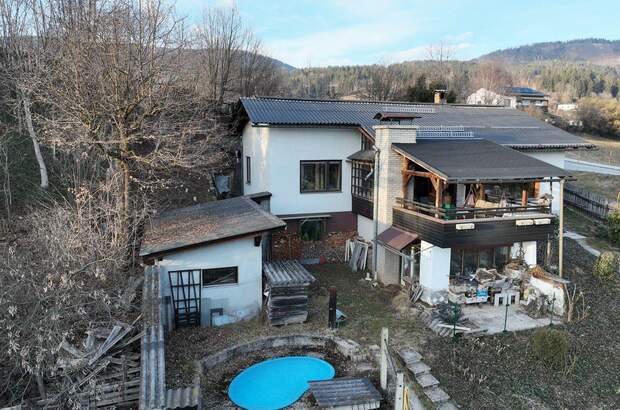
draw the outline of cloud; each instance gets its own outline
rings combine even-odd
[[[355,24],[296,37],[266,41],[265,44],[271,55],[297,67],[304,67],[310,63],[315,66],[338,65],[352,64],[351,55],[381,55],[381,50],[410,38],[417,32],[416,23],[410,19],[401,20],[392,18],[385,18],[378,21]]]

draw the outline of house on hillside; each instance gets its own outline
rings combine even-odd
[[[467,104],[474,105],[497,105],[515,108],[521,108],[534,107],[546,110],[548,106],[548,97],[543,93],[527,87],[506,87],[503,93],[499,93],[483,88],[479,89],[467,97]]]
[[[547,242],[560,208],[560,191],[567,173],[563,168],[565,151],[593,147],[581,139],[514,109],[490,106],[264,98],[243,98],[240,103],[239,120],[242,137],[244,194],[270,192],[270,211],[286,223],[287,230],[273,233],[271,247],[274,259],[330,259],[343,252],[346,240],[358,236],[370,243],[376,243],[373,267],[377,279],[386,284],[398,284],[413,279],[419,281],[423,289],[422,299],[432,305],[443,300],[451,279],[481,267],[500,268],[517,254],[530,265],[537,264],[537,245]]]

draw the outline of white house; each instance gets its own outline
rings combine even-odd
[[[196,324],[207,326],[211,324],[229,322],[254,316],[260,311],[262,303],[262,291],[263,239],[266,233],[283,228],[285,223],[265,210],[249,197],[238,197],[165,212],[153,219],[145,229],[140,255],[145,263],[158,265],[162,296],[169,299],[177,326]]]
[[[565,150],[593,147],[581,139],[515,109],[488,106],[267,98],[243,98],[238,117],[242,126],[244,195],[267,191],[271,193],[271,211],[287,223],[287,238],[283,243],[291,249],[295,243],[332,253],[343,249],[346,236],[338,236],[339,232],[354,232],[367,241],[377,243],[375,273],[383,283],[399,283],[411,276],[419,280],[424,290],[423,300],[434,304],[447,289],[450,280],[480,267],[501,267],[518,254],[529,264],[535,264],[537,244],[547,240],[560,207],[559,198],[561,182],[568,174],[563,170]]]

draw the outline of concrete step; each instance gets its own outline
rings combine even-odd
[[[431,374],[429,373],[425,373],[418,376],[416,376],[416,380],[420,386],[424,389],[434,387],[438,385],[439,385],[439,381]]]
[[[414,363],[410,366],[408,366],[408,369],[416,376],[427,373],[429,373],[431,369],[428,365],[423,362],[419,361],[421,362]]]
[[[425,394],[431,402],[437,406],[450,400],[450,396],[442,389],[439,387],[435,386],[433,387],[427,388],[423,390]]]
[[[408,367],[413,364],[421,361],[423,356],[416,351],[410,348],[405,348],[401,350],[400,349],[399,354],[400,356],[407,366]]]
[[[441,404],[436,408],[439,410],[458,410],[458,406],[453,402],[452,401],[448,401]]]

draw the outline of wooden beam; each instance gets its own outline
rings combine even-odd
[[[407,170],[402,170],[401,172],[406,175],[412,176],[416,176],[428,178],[439,177],[434,174],[430,172],[425,171]]]
[[[563,277],[563,254],[564,242],[563,244],[564,236],[564,231],[563,233],[564,225],[564,191],[565,181],[563,178],[560,182],[559,205],[559,240],[558,271],[558,276]]]
[[[402,179],[401,196],[404,200],[408,198],[407,194],[408,186],[409,181],[412,176],[407,173],[409,161],[406,157],[402,157],[401,165]]]
[[[527,185],[524,184],[522,191],[521,204],[524,207],[526,207],[528,203],[528,198]]]

